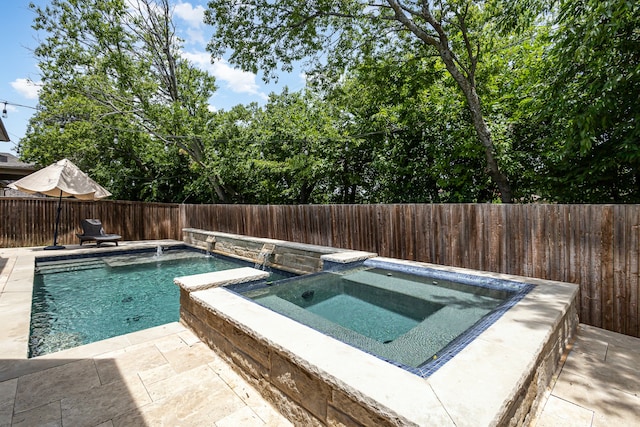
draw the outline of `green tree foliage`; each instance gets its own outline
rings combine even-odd
[[[126,2],[122,0],[54,0],[43,8],[31,5],[36,13],[34,28],[46,32],[47,37],[35,51],[42,72],[43,88],[38,112],[32,119],[25,139],[20,142],[19,153],[26,159],[45,164],[61,157],[69,157],[104,181],[116,197],[160,201],[193,199],[198,200],[225,200],[227,194],[215,172],[210,169],[204,156],[211,115],[206,102],[215,89],[213,78],[192,66],[179,56],[179,41],[175,35],[168,0],[141,0]],[[197,188],[189,185],[196,175],[206,173],[211,194],[204,186]]]
[[[477,88],[478,65],[485,51],[484,36],[493,17],[487,14],[494,8],[483,8],[483,2],[465,1],[443,1],[437,2],[389,0],[377,3],[355,0],[340,2],[325,0],[302,2],[294,0],[250,0],[239,3],[222,0],[210,1],[206,20],[216,28],[208,49],[216,56],[231,49],[230,60],[245,69],[255,72],[261,70],[269,77],[276,77],[275,71],[280,64],[283,70],[290,70],[292,62],[306,59],[314,77],[321,79],[339,75],[349,66],[356,64],[371,52],[391,52],[399,54],[424,50],[436,55],[463,95],[469,114],[468,118],[476,133],[478,145],[484,150],[486,171],[500,192],[503,201],[511,202],[511,186],[496,157],[497,153],[488,124],[485,119]],[[324,59],[328,67],[320,67]]]
[[[484,152],[478,145],[475,130],[469,119],[469,112],[464,99],[451,77],[437,58],[419,53],[387,54],[368,57],[352,69],[342,83],[333,86],[329,96],[332,102],[351,115],[352,135],[367,134],[365,146],[371,158],[366,177],[372,177],[371,185],[365,184],[368,202],[495,202],[498,198],[484,170]],[[542,28],[502,37],[492,41],[493,55],[487,55],[479,65],[478,89],[485,100],[485,116],[505,170],[509,174],[515,199],[524,201],[539,193],[537,184],[546,148],[538,144],[542,129],[533,116],[530,105],[538,89],[534,79],[542,66],[542,53],[546,44]]]
[[[332,120],[321,104],[308,94],[302,93],[289,93],[286,89],[281,95],[272,94],[266,106],[257,113],[247,135],[252,143],[252,154],[251,165],[257,178],[262,182],[261,189],[266,192],[258,199],[264,202],[282,204],[297,203],[324,202],[326,191],[326,176],[331,167],[332,147],[326,141],[331,140],[335,133]]]
[[[307,91],[292,93],[285,89],[280,95],[271,94],[265,106],[259,109],[255,104],[248,108],[238,107],[219,115],[221,119],[218,147],[223,144],[228,148],[222,156],[224,175],[230,186],[238,189],[234,201],[248,203],[294,204],[303,203],[326,203],[333,191],[334,167],[342,139],[339,128],[323,100]]]
[[[621,0],[559,1],[556,24],[550,38],[552,42],[545,56],[546,74],[540,77],[548,84],[537,104],[540,111],[540,120],[549,124],[552,132],[550,138],[555,146],[548,156],[547,197],[563,202],[592,202],[640,203],[640,61],[640,3]]]
[[[329,97],[349,115],[351,134],[359,139],[357,158],[365,161],[355,163],[360,176],[361,198],[369,202],[424,202],[493,200],[490,194],[477,194],[490,187],[482,170],[483,154],[475,142],[475,133],[468,119],[468,111],[459,92],[446,81],[446,71],[433,65],[434,59],[407,57],[370,58],[362,63],[343,84],[333,88]]]
[[[35,26],[48,35],[36,51],[44,81],[39,108],[19,148],[22,157],[44,165],[67,156],[103,183],[120,199],[167,201],[246,203],[351,203],[544,201],[557,202],[639,202],[640,82],[640,13],[638,4],[621,0],[448,2],[386,1],[374,5],[361,1],[334,2],[326,0],[311,2],[252,0],[243,3],[211,0],[207,19],[217,27],[209,48],[217,55],[230,48],[231,60],[246,69],[275,78],[279,67],[288,71],[296,61],[306,60],[309,85],[304,91],[271,94],[265,105],[239,105],[228,111],[210,112],[207,101],[215,89],[214,80],[179,57],[180,42],[174,35],[168,0],[52,0],[46,8],[36,8]]]

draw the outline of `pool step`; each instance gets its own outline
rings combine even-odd
[[[391,272],[385,275],[375,272],[363,270],[355,273],[343,275],[342,279],[348,282],[352,282],[388,290],[404,294],[415,297],[422,298],[432,295],[430,291],[433,287],[428,285],[437,285],[437,282],[429,278],[416,277],[415,280],[411,280],[398,274],[399,278]]]
[[[85,259],[76,259],[64,261],[55,261],[38,263],[35,270],[36,274],[52,274],[66,272],[85,270],[101,268],[105,266],[103,260],[96,258],[89,258]]]
[[[414,276],[399,272],[390,271],[383,274],[379,272],[365,270],[343,276],[343,280],[363,284],[369,286],[390,290],[412,296],[429,300],[443,298],[454,295],[465,300],[474,296],[481,296],[493,299],[504,300],[512,296],[515,292],[511,290],[502,290],[485,287],[478,285],[471,285],[440,279],[436,279],[420,276]]]
[[[189,251],[187,252],[165,252],[161,254],[153,253],[146,253],[133,255],[129,254],[120,256],[105,257],[104,262],[108,267],[127,267],[137,265],[143,265],[156,264],[160,262],[166,262],[180,260],[192,259],[195,258],[200,259],[204,256],[199,252]]]

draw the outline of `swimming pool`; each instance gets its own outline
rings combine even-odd
[[[155,248],[136,253],[122,253],[103,257],[94,256],[79,258],[47,258],[38,260],[34,280],[29,347],[29,358],[172,322],[179,320],[179,290],[173,283],[173,277],[209,272],[219,271],[246,266],[246,262],[225,258],[209,256],[201,252],[182,248],[169,250],[159,254]]]

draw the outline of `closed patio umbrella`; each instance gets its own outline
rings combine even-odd
[[[91,179],[88,175],[81,171],[77,166],[67,159],[63,159],[49,166],[31,174],[9,185],[9,187],[31,194],[38,193],[59,198],[54,233],[54,239],[53,246],[48,246],[44,249],[62,249],[65,247],[57,245],[57,239],[62,197],[73,197],[84,200],[96,200],[110,196],[111,193]]]

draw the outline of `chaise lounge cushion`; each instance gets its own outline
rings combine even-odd
[[[119,241],[122,237],[116,234],[109,234],[105,233],[100,220],[98,219],[86,219],[81,222],[83,230],[83,234],[77,234],[81,246],[86,241],[95,241],[98,247],[105,242],[114,242],[117,246]]]

